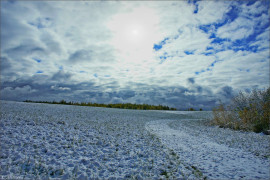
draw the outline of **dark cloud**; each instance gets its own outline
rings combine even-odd
[[[136,95],[135,91],[131,90],[123,90],[123,91],[111,93],[110,96],[111,98],[115,97],[122,98],[124,100],[134,97]]]
[[[88,50],[82,49],[83,50],[78,50],[70,55],[69,60],[72,64],[73,63],[84,61],[89,61],[89,62],[93,60],[94,52],[92,50]]]
[[[6,53],[10,56],[9,57],[13,58],[17,60],[20,60],[21,58],[26,56],[30,54],[30,55],[33,54],[38,53],[42,53],[44,54],[46,50],[44,48],[40,47],[39,48],[39,44],[36,44],[32,42],[30,43],[25,43],[24,45],[20,45],[10,49],[8,49],[4,52]]]
[[[233,96],[233,88],[229,86],[224,86],[223,88],[222,86],[220,93],[226,98],[232,98]]]
[[[65,82],[69,80],[70,80],[70,79],[72,76],[72,74],[68,72],[65,72],[64,70],[60,70],[52,76],[51,80],[55,81],[59,81],[63,82],[64,81]]]
[[[54,54],[61,55],[64,51],[64,47],[62,47],[60,40],[58,40],[56,36],[51,33],[47,32],[44,32],[40,38],[40,39],[42,42],[46,47],[46,53],[49,54]]]
[[[71,74],[60,71],[52,76],[59,81],[52,82],[48,76],[41,76],[37,75],[32,78],[26,79],[18,79],[14,81],[4,82],[1,87],[1,99],[8,100],[18,100],[22,101],[27,99],[36,100],[44,100],[51,101],[64,99],[68,101],[93,102],[104,103],[138,103],[136,104],[144,103],[158,105],[160,104],[175,107],[181,110],[185,110],[191,107],[197,109],[201,108],[210,110],[217,102],[216,97],[209,91],[204,91],[208,88],[199,87],[200,90],[195,91],[186,87],[180,86],[165,87],[155,86],[151,86],[141,83],[131,83],[133,87],[132,89],[126,88],[115,91],[106,92],[107,88],[106,86],[97,85],[92,82],[86,82],[75,84],[70,84],[69,81],[61,81],[71,78]],[[225,86],[227,87],[222,87],[220,92],[223,97],[230,97],[233,93],[231,87]],[[41,84],[37,79],[43,79]],[[205,92],[209,93],[203,95]]]
[[[105,45],[107,46],[93,46],[83,49],[76,50],[76,51],[69,55],[68,62],[71,63],[80,63],[85,62],[95,63],[99,62],[100,63],[104,62],[107,63],[113,63],[115,60],[113,49],[109,46]]]
[[[9,58],[5,56],[1,56],[1,63],[0,61],[1,65],[1,74],[6,73],[4,72],[9,72],[9,68],[10,70],[12,66],[10,58]]]
[[[188,83],[194,84],[195,82],[194,78],[189,78],[187,79]]]
[[[202,86],[197,86],[196,89],[197,87],[197,92],[201,93],[203,90]]]

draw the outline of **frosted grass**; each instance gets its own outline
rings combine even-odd
[[[1,163],[0,178],[16,179],[20,178],[29,179],[48,179],[66,179],[70,178],[79,179],[93,178],[104,179],[139,179],[152,178],[156,179],[169,177],[172,178],[187,178],[195,176],[193,171],[183,165],[170,149],[162,145],[157,137],[149,133],[145,128],[145,123],[160,118],[170,117],[164,113],[130,110],[110,109],[90,107],[85,107],[61,105],[37,104],[1,101],[1,121],[0,125],[1,131],[1,150],[0,157]]]
[[[0,159],[1,163],[0,178],[17,179],[98,179],[199,179],[207,178],[212,179],[269,179],[269,136],[252,133],[239,132],[207,126],[207,121],[211,116],[211,112],[179,112],[126,110],[49,104],[36,104],[16,102],[1,101],[0,128]]]

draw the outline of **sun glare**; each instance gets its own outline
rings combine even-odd
[[[118,51],[119,55],[121,56],[123,61],[130,63],[128,64],[135,63],[139,63],[146,60],[152,59],[152,52],[153,44],[157,42],[157,40],[161,39],[161,34],[158,28],[159,19],[157,13],[153,9],[146,7],[138,7],[130,11],[115,15],[107,25],[111,31],[113,35],[111,43]]]
[[[139,33],[137,29],[133,29],[132,32],[132,34],[136,36],[136,35],[140,34]]]

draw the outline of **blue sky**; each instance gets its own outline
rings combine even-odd
[[[1,1],[1,99],[8,100],[22,101],[27,99],[36,100],[53,100],[82,101],[102,103],[135,103],[160,104],[183,109],[191,107],[196,108],[210,109],[218,104],[219,100],[226,102],[239,91],[248,91],[253,88],[263,89],[269,87],[269,1],[134,1],[130,2],[124,1],[78,1]]]

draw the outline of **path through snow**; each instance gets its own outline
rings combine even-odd
[[[192,135],[192,128],[182,127],[184,128],[179,127],[178,129],[172,128],[168,125],[173,122],[170,120],[158,120],[146,123],[146,128],[152,133],[158,136],[161,140],[168,148],[173,149],[177,153],[180,158],[180,160],[188,165],[197,167],[207,178],[212,179],[269,179],[270,175],[269,170],[269,159],[260,157],[253,154],[242,149],[233,148],[229,147],[225,144],[221,144],[211,140],[211,138],[207,138],[207,136],[202,133],[197,136]],[[189,121],[182,119],[178,121]],[[211,127],[207,130],[211,131]],[[190,120],[194,122],[194,119]]]

